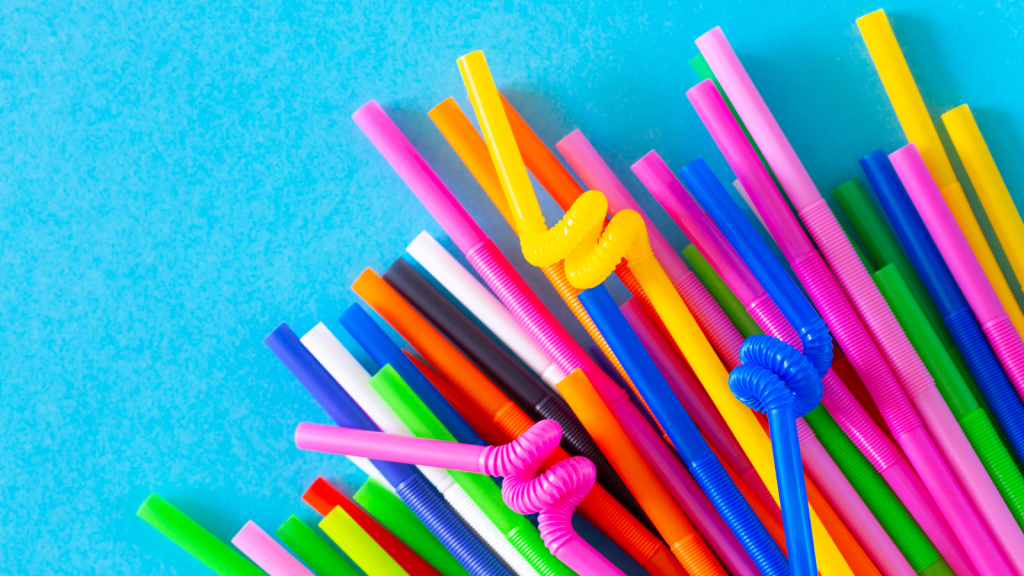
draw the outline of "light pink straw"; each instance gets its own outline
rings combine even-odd
[[[578,128],[558,142],[556,146],[589,189],[602,191],[608,200],[610,213],[614,215],[622,210],[632,210],[641,215],[645,222],[650,243],[657,259],[686,305],[718,354],[730,369],[739,365],[739,348],[743,341],[742,336],[718,304],[692,271],[684,264],[682,260],[586,138]]]
[[[255,523],[250,520],[242,528],[232,539],[232,543],[270,576],[315,576],[311,571],[295,558]]]
[[[769,224],[769,228],[839,342],[870,391],[891,430],[979,570],[986,574],[1009,573],[1009,568],[987,530],[935,446],[908,400],[914,400],[933,431],[955,429],[963,434],[948,408],[926,401],[935,388],[932,380],[823,199],[807,202],[811,190],[815,190],[803,170],[785,142],[772,150],[792,186],[802,190],[799,212],[833,266],[832,270],[845,281],[846,293],[837,285],[833,275],[791,215],[787,219],[785,203],[712,82],[703,82],[687,94],[727,160]],[[759,131],[767,133],[762,151],[785,139],[720,30],[716,28],[697,41],[723,86],[733,86],[745,111]],[[973,450],[963,451],[963,442],[949,442],[949,435],[935,437],[974,498],[974,502],[992,526],[1002,525],[1009,512]],[[865,328],[862,319],[874,327],[874,341]],[[851,308],[847,295],[858,305],[861,317]],[[1012,539],[998,535],[1005,547]],[[897,380],[893,370],[901,372],[905,378]]]

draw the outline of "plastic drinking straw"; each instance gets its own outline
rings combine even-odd
[[[434,278],[548,385],[553,388],[565,375],[559,366],[533,339],[498,299],[478,280],[471,274],[428,233],[424,230],[407,247],[407,252]]]
[[[727,574],[635,448],[624,430],[617,424],[609,411],[581,371],[575,371],[558,385],[562,393],[611,460],[640,501],[681,565],[692,575]]]
[[[275,530],[275,535],[319,576],[358,576],[356,570],[307,525],[293,514]],[[398,502],[401,501],[385,488],[379,487],[382,491]],[[374,479],[368,477],[367,482],[380,486]],[[409,512],[409,516],[415,517]]]
[[[728,288],[726,284],[706,259],[694,245],[690,244],[680,252],[693,269],[695,273],[725,312],[744,338],[758,334],[764,333],[746,310],[743,305]]]
[[[658,310],[674,342],[686,356],[695,372],[708,389],[726,420],[742,443],[745,435],[752,436],[761,451],[746,450],[764,480],[774,474],[774,464],[769,457],[770,445],[755,417],[747,411],[725,390],[727,374],[704,335],[653,255],[648,242],[642,218],[628,209],[616,215],[603,232],[599,229],[608,205],[601,192],[592,191],[579,197],[553,231],[548,229],[535,196],[482,52],[475,52],[459,59],[460,68],[483,131],[514,215],[527,261],[540,266],[549,265],[565,259],[568,278],[578,288],[597,286],[625,256],[630,269]],[[849,567],[816,516],[812,520],[824,561],[820,563],[826,573],[848,573]],[[602,250],[592,250],[599,241]]]
[[[757,140],[762,127],[774,144],[772,148],[761,146],[788,191],[800,189],[800,194],[790,193],[800,214],[833,265],[831,272],[784,206],[777,190],[768,185],[769,180],[744,139],[733,136],[739,131],[724,105],[706,104],[705,123],[722,142],[718,143],[746,188],[766,215],[770,230],[803,283],[821,292],[828,305],[844,308],[848,294],[862,315],[859,319],[851,308],[830,324],[838,339],[841,331],[852,331],[851,335],[838,340],[867,385],[875,387],[872,395],[885,415],[888,402],[889,424],[895,438],[916,427],[920,420],[905,399],[913,400],[955,469],[984,514],[992,518],[1007,514],[1009,510],[987,507],[995,490],[986,480],[986,473],[935,387],[933,381],[851,247],[825,201],[821,198],[718,28],[702,37],[699,42],[704,52],[721,58],[728,81],[718,72],[719,79],[728,90],[731,82],[753,111],[746,115],[735,93],[731,98]],[[968,502],[959,486],[922,426],[915,438],[922,446],[908,449],[910,442],[899,441],[954,530],[962,532],[960,539],[976,563],[995,564],[992,569],[1001,570],[999,556],[990,554],[995,547]],[[712,83],[705,82],[702,90],[690,90],[692,104],[722,102]],[[834,283],[833,270],[846,286],[845,295]],[[861,319],[874,328],[875,340],[868,336]],[[774,151],[783,158],[778,164],[772,161]],[[888,384],[898,383],[904,387],[894,390]],[[804,204],[814,194],[818,199]],[[878,347],[888,354],[883,359]],[[896,380],[893,371],[904,377]],[[756,128],[750,120],[761,123]]]
[[[833,349],[833,369],[838,377],[846,384],[850,392],[871,418],[879,427],[884,435],[892,442],[893,439],[882,415],[867,389],[849,360],[845,355],[840,347],[836,346]]]
[[[429,555],[416,555],[422,552],[415,547],[410,549],[411,544],[416,543],[407,534],[407,528],[389,531],[390,527],[385,527],[343,494],[322,477],[318,477],[310,486],[302,496],[303,500],[323,516],[327,514],[336,507],[341,507],[409,573],[439,574],[440,566],[436,569],[424,559]],[[452,562],[462,567],[453,557]],[[447,576],[456,575],[441,571]],[[422,570],[425,572],[414,572],[410,570]]]
[[[371,377],[351,354],[321,322],[301,338],[302,343],[317,360],[374,422],[382,432],[411,437],[413,433],[371,385]],[[504,536],[482,507],[494,505],[487,498],[473,499],[473,480],[465,476],[457,477],[445,470],[420,466],[420,471],[437,489],[449,504],[460,516],[515,573],[525,576],[537,574],[525,558]],[[380,371],[394,373],[394,369],[386,365]]]
[[[1024,405],[1008,379],[979,324],[912,202],[884,152],[878,150],[863,157],[860,162],[916,270],[928,289],[949,331],[983,394],[1019,458],[1024,456]]]
[[[510,507],[520,513],[540,512],[539,522],[547,544],[554,554],[571,568],[582,574],[623,574],[619,570],[575,533],[570,523],[572,512],[594,484],[596,472],[586,457],[574,457],[559,461],[535,478],[544,461],[558,448],[561,432],[557,422],[546,420],[530,427],[521,437],[509,444],[497,447],[469,445],[428,439],[404,437],[304,423],[296,431],[296,445],[302,449],[336,453],[354,453],[402,462],[416,462],[428,465],[505,477],[502,493]]]
[[[699,326],[727,366],[731,368],[738,365],[738,350],[744,339],[697,277],[690,271],[619,180],[578,128],[558,142],[556,146],[589,189],[601,190],[608,200],[609,212],[613,216],[622,210],[632,210],[643,217],[653,252],[672,283],[692,313]]]
[[[391,287],[371,269],[367,269],[353,284],[353,290],[436,369],[480,410],[489,416],[492,422],[511,440],[519,437],[534,421],[510,400]],[[678,566],[665,547],[597,483],[581,504],[579,511],[616,542],[641,565],[655,567],[675,573]],[[568,459],[568,453],[557,447],[549,463]]]
[[[465,570],[400,499],[374,479],[370,478],[360,486],[353,496],[353,500],[383,525],[395,534],[401,534],[409,546],[446,576],[458,576],[467,574]]]
[[[524,517],[510,510],[502,501],[500,490],[492,480],[475,474],[452,471],[453,477],[465,482],[467,490],[497,527],[501,533],[527,560],[539,573],[553,576],[571,574],[567,567],[551,555],[550,551],[546,549],[537,528]],[[413,432],[416,437],[456,442],[454,438],[393,369],[386,367],[370,380],[371,385]]]
[[[143,502],[136,514],[213,571],[222,576],[260,576],[264,573],[243,556],[214,536],[193,520],[154,492]]]
[[[652,531],[653,526],[636,500],[565,401],[541,382],[494,341],[456,306],[450,302],[404,260],[398,258],[385,273],[384,279],[461,350],[496,384],[534,419],[554,419],[563,426],[563,445],[571,454],[587,456],[597,466],[599,482],[640,521]]]
[[[942,114],[942,120],[967,173],[1018,280],[1024,277],[1024,223],[968,105],[964,104]]]
[[[239,531],[232,539],[232,543],[270,576],[316,576],[278,543],[261,528],[250,520]]]
[[[753,567],[748,557],[696,485],[688,480],[685,469],[654,429],[647,425],[643,417],[627,398],[587,355],[541,303],[489,238],[485,238],[465,253],[470,263],[518,321],[566,373],[582,368],[620,423],[636,440],[638,448],[678,503],[728,569],[735,574],[750,574]],[[479,230],[462,207],[378,106],[372,103],[363,107],[354,117],[385,157],[435,216],[443,212],[463,218],[468,222],[445,229],[451,235],[470,227]],[[666,550],[653,559],[667,570],[674,570],[677,565]],[[639,563],[647,561],[639,549],[622,539],[617,542],[628,552],[640,554]],[[468,133],[481,144],[480,138],[470,125]],[[430,114],[437,122],[439,109],[435,108]],[[444,225],[452,220],[447,216],[438,220]],[[454,137],[446,132],[451,143]],[[436,414],[437,409],[426,402]],[[576,308],[583,311],[576,300]]]
[[[910,335],[912,342],[920,352],[930,371],[934,375],[942,393],[977,452],[1019,527],[1024,519],[1024,479],[985,412],[979,406],[934,332],[899,272],[892,264],[873,274],[876,281]]]
[[[908,141],[917,144],[931,174],[989,281],[1019,334],[1024,333],[1024,315],[1015,299],[970,207],[961,185],[957,180],[930,116],[884,11],[878,10],[857,19],[857,24]]]
[[[395,488],[398,495],[471,574],[491,574],[504,576],[511,574],[459,519],[437,491],[417,469],[407,465],[375,461],[375,465]],[[377,427],[327,371],[302,344],[299,339],[286,324],[282,324],[263,340],[267,345],[339,426],[376,431]],[[437,572],[425,564],[420,569],[426,568],[429,574]]]
[[[368,576],[408,576],[407,572],[372,538],[340,507],[336,507],[320,521],[319,526],[353,561]]]

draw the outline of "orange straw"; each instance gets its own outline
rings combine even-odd
[[[649,466],[639,453],[581,370],[576,370],[560,382],[557,387],[567,402],[634,495],[682,566],[693,576],[716,575],[726,575],[724,570]]]
[[[393,328],[463,395],[491,420],[509,441],[517,438],[536,423],[489,380],[389,285],[371,269],[366,269],[353,284],[354,291]],[[650,573],[658,576],[683,575],[683,571],[665,545],[634,517],[599,484],[595,485],[578,509],[584,517],[600,529]],[[570,456],[559,446],[546,461],[545,468]]]

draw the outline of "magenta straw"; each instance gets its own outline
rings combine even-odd
[[[767,509],[781,522],[781,510],[766,486],[700,382],[645,313],[640,303],[631,297],[619,308],[686,410],[691,416],[703,435],[714,447],[717,454],[724,459]]]
[[[1009,568],[982,522],[928,434],[908,398],[908,392],[942,429],[937,437],[941,441],[962,431],[945,404],[938,406],[928,400],[938,393],[928,373],[905,391],[831,272],[801,229],[713,84],[706,81],[688,92],[690,100],[734,171],[766,220],[772,233],[837,340],[866,385],[892,432],[975,565],[984,574],[1009,574]],[[767,110],[718,29],[702,37],[699,44],[716,73],[728,76],[730,84],[741,86],[736,95],[746,104]],[[848,249],[845,270],[860,269],[874,293],[880,295],[837,223],[830,235],[818,238],[818,246],[844,244]],[[961,444],[946,442],[947,454],[963,465],[972,458],[981,467],[972,449],[965,453]],[[970,480],[976,497],[986,492],[982,478],[972,472],[970,466],[961,466],[962,479]],[[975,502],[986,506],[992,520],[1003,515],[986,495]],[[894,328],[883,335],[891,342],[898,336],[907,339],[896,322]],[[782,172],[792,179],[795,168],[787,165]],[[984,470],[980,468],[997,499],[998,494]],[[911,346],[907,354],[921,362]],[[883,300],[881,304],[892,318],[891,311]],[[943,406],[950,422],[941,418]],[[805,219],[809,227],[820,221]],[[1010,511],[1000,500],[1003,509],[1008,516]],[[823,213],[832,216],[826,205]],[[768,122],[758,115],[762,124]]]
[[[724,236],[656,152],[651,151],[633,166],[634,171],[670,216],[724,280],[766,334],[780,339],[800,349],[803,345],[796,332]],[[974,573],[972,564],[936,505],[905,457],[866,412],[831,368],[822,379],[824,391],[822,403],[842,429],[883,477],[932,541],[954,569],[965,576]],[[885,554],[886,543],[879,541],[879,554]]]
[[[915,144],[910,144],[889,155],[900,178],[907,190],[982,328],[1019,395],[1024,399],[1024,342],[1016,331],[963,234],[945,203],[941,206],[935,203],[933,192],[938,190],[928,172],[919,173],[920,157]]]
[[[724,312],[693,272],[689,269],[594,148],[578,128],[558,142],[556,146],[589,189],[603,191],[608,201],[609,211],[612,216],[622,210],[632,210],[641,215],[645,223],[649,240],[656,257],[675,288],[716,351],[730,369],[739,366],[739,351],[743,338]]]
[[[521,514],[539,513],[538,522],[544,542],[554,555],[579,574],[605,574],[625,576],[620,570],[579,536],[572,527],[571,518],[574,509],[589,493],[596,480],[596,469],[591,461],[584,457],[576,456],[557,463],[537,477],[540,466],[559,444],[562,434],[560,425],[551,419],[536,423],[519,438],[508,444],[498,447],[474,445],[394,435],[306,423],[300,424],[295,434],[296,445],[301,449],[345,455],[361,455],[375,459],[505,477],[502,489],[503,499],[512,510]]]
[[[231,542],[258,566],[270,576],[316,576],[299,561],[288,552],[274,539],[252,521],[248,521],[238,533],[232,538]]]
[[[755,576],[758,572],[752,561],[677,456],[628,398],[627,394],[613,382],[582,349],[540,301],[492,241],[488,238],[377,103],[369,102],[352,116],[418,198],[453,239],[474,269],[516,319],[566,374],[581,369],[621,426],[630,436],[639,451],[726,568],[734,574]]]

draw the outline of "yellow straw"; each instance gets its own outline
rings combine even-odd
[[[1024,337],[1024,317],[970,207],[961,185],[957,180],[937,132],[884,11],[879,10],[857,19],[857,24],[908,141],[915,144],[944,198],[1008,315],[1019,333]]]
[[[341,506],[335,508],[322,519],[318,526],[369,576],[409,576],[407,572],[369,535],[359,525]]]

